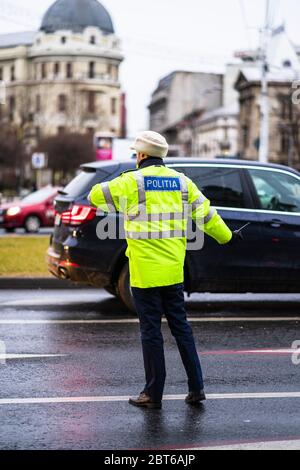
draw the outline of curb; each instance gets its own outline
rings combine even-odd
[[[27,290],[51,289],[55,290],[60,289],[86,289],[91,286],[79,284],[75,284],[69,281],[52,278],[14,278],[0,277],[0,290],[8,290],[21,289]]]

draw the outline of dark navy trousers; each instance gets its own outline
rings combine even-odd
[[[166,375],[163,337],[161,331],[161,323],[162,315],[165,314],[171,332],[175,339],[187,374],[189,391],[198,392],[204,388],[202,372],[200,362],[196,348],[192,330],[187,320],[184,299],[184,291],[183,284],[169,286],[143,289],[137,288],[132,288],[133,296],[140,322],[141,337],[146,379],[146,384],[144,390],[151,398],[153,401],[158,402],[162,400],[163,393]]]

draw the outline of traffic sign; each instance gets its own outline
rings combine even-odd
[[[43,169],[47,167],[47,159],[46,154],[42,153],[34,153],[32,156],[32,165],[33,169]]]

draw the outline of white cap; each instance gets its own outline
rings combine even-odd
[[[163,158],[167,156],[169,148],[169,146],[166,140],[163,136],[156,132],[150,131],[144,131],[139,134],[136,139],[134,143],[130,148],[139,152],[143,153],[146,155],[150,156]]]

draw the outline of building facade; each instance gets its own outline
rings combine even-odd
[[[204,73],[199,73],[180,71],[176,71],[160,80],[157,88],[152,95],[151,102],[149,106],[150,116],[150,128],[158,132],[165,134],[171,144],[178,144],[178,129],[183,121],[194,122],[194,117],[200,114],[205,110],[212,110],[222,105],[223,76],[218,74]]]
[[[196,127],[196,134],[193,155],[202,156],[203,158],[210,159],[220,156],[237,156],[238,152],[238,104],[227,107],[222,107],[212,111],[204,113],[199,120]]]
[[[208,73],[174,72],[160,81],[158,87],[154,92],[149,106],[150,114],[150,124],[151,128],[164,134],[170,143],[175,156],[190,156],[202,158],[214,158],[221,155],[237,156],[238,130],[238,92],[233,88],[241,64],[228,64],[225,75]]]
[[[124,118],[124,98],[119,80],[119,68],[123,58],[120,48],[120,42],[115,33],[110,15],[97,0],[58,0],[45,13],[39,32],[0,35],[0,79],[6,84],[6,104],[1,106],[1,123],[16,127],[29,147],[34,145],[40,138],[66,132],[90,133],[92,136],[96,131],[111,132],[117,137],[121,136],[125,127]]]
[[[235,57],[226,67],[224,75],[218,75],[203,73],[174,72],[161,80],[153,95],[149,106],[150,114],[150,124],[153,129],[163,133],[177,150],[178,155],[205,158],[214,158],[218,156],[226,156],[257,160],[259,156],[261,112],[261,103],[262,51],[258,49],[249,51],[240,51],[235,53]],[[268,64],[268,87],[270,112],[269,119],[270,128],[269,157],[270,161],[286,164],[299,168],[300,152],[300,94],[299,90],[300,68],[300,48],[293,45],[288,37],[284,26],[280,25],[272,31],[268,48],[266,52]],[[292,98],[296,95],[297,102]],[[297,90],[292,86],[296,84]]]
[[[269,117],[269,161],[292,166],[299,169],[300,167],[300,137],[299,133],[300,125],[300,109],[299,104],[294,103],[292,95],[295,91],[292,86],[297,77],[293,71],[287,68],[275,73],[269,75],[269,83],[268,87],[270,116]],[[238,144],[239,152],[245,159],[257,160],[259,155],[260,117],[261,83],[260,71],[257,69],[244,69],[240,74],[236,83],[236,88],[239,93],[240,108],[239,121],[239,140]]]

